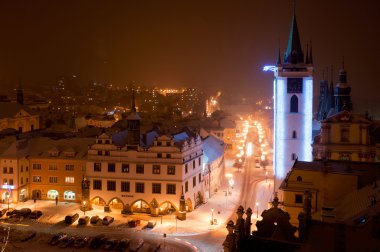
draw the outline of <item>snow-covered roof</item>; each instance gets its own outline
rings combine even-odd
[[[152,146],[154,144],[154,140],[159,134],[158,135],[157,131],[153,130],[152,131],[146,132],[145,135],[145,142],[146,146]]]
[[[89,145],[94,144],[95,140],[94,138],[68,138],[56,140],[50,138],[44,137],[34,138],[29,141],[29,151],[28,151],[30,158],[49,158],[49,150],[56,148],[61,150],[65,150],[71,148],[75,151],[75,155],[71,157],[67,157],[64,152],[60,152],[56,158],[69,159],[86,159],[87,155],[88,147]]]
[[[367,212],[371,206],[371,202],[374,196],[377,200],[380,199],[380,189],[378,186],[374,186],[374,184],[370,184],[360,189],[353,191],[344,196],[336,205],[337,205],[334,211],[335,218],[344,221],[351,221],[357,217],[359,213]],[[376,185],[380,185],[380,180],[376,181]],[[380,207],[379,203],[377,207]]]
[[[209,136],[203,140],[203,152],[204,150],[203,161],[206,163],[210,163],[222,156],[224,155],[224,149],[225,147],[224,142],[211,135]]]
[[[179,132],[181,133],[174,134],[173,137],[174,141],[177,142],[183,141],[189,138],[190,138],[190,137],[187,132]]]
[[[114,145],[119,146],[125,146],[127,144],[128,136],[128,131],[126,130],[115,133],[115,134],[112,135],[112,141]]]

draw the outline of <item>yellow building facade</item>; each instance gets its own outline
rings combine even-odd
[[[49,200],[56,200],[57,196],[59,201],[76,202],[81,202],[82,198],[82,194],[81,183],[86,171],[87,151],[89,144],[94,142],[94,139],[84,138],[79,138],[55,140],[44,138],[33,139],[29,158],[30,176],[30,186],[29,190],[30,198],[34,199]]]
[[[298,215],[302,210],[304,206],[304,199],[306,192],[310,193],[312,206],[311,212],[313,219],[320,220],[328,222],[332,222],[336,221],[337,215],[337,208],[340,204],[342,199],[348,194],[356,191],[363,187],[372,183],[375,176],[380,177],[380,164],[376,163],[360,162],[324,161],[320,161],[306,162],[296,161],[292,169],[282,183],[280,189],[283,193],[283,208],[291,215],[291,223],[298,226]]]
[[[27,132],[35,130],[40,129],[40,115],[34,115],[27,111],[24,106],[16,103],[5,102],[0,104],[0,131],[6,129],[12,128],[20,132]]]
[[[367,116],[356,114],[346,111],[342,111],[326,119],[321,121],[321,134],[314,139],[313,148],[313,154],[314,160],[322,159],[337,160],[372,162],[377,162],[379,158],[376,153],[378,149],[371,133],[371,128],[374,123]]]

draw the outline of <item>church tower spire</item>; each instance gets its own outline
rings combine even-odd
[[[276,61],[276,65],[280,65],[281,63],[281,59],[280,46],[278,49],[278,53]]]
[[[343,56],[342,63],[342,67],[339,71],[339,81],[335,87],[334,97],[335,99],[335,113],[337,113],[344,110],[349,111],[351,111],[351,87],[348,85],[347,80],[347,73],[345,69],[344,68],[344,58]]]
[[[127,138],[127,148],[137,150],[140,143],[140,124],[141,118],[137,112],[135,104],[135,93],[133,89],[132,92],[131,114],[127,117],[127,133],[128,131]]]
[[[289,37],[288,42],[287,49],[284,56],[284,63],[295,64],[304,62],[304,56],[301,45],[299,33],[296,19],[295,6],[295,1],[293,1],[293,15]]]
[[[286,175],[294,164],[295,160],[308,161],[312,161],[312,151],[311,147],[312,139],[313,99],[313,80],[314,68],[310,61],[310,54],[308,54],[308,64],[304,64],[304,55],[301,46],[300,38],[297,25],[295,10],[295,3],[293,3],[293,17],[286,51],[285,52],[282,64],[276,64],[274,71],[274,150],[275,190],[279,187]]]

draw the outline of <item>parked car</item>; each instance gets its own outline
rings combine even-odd
[[[82,237],[77,237],[74,242],[73,246],[76,248],[80,248],[84,247],[88,242],[89,240],[90,239],[86,236]]]
[[[24,218],[28,217],[31,213],[32,212],[30,208],[23,208],[19,210],[15,210],[14,213],[17,217],[24,217]]]
[[[59,233],[55,235],[54,235],[49,242],[49,245],[53,245],[53,246],[57,245],[60,241],[62,239],[68,236],[66,235],[68,234],[63,233]]]
[[[90,220],[90,223],[94,225],[95,224],[97,224],[100,219],[99,216],[95,215],[97,216],[92,216]]]
[[[79,217],[79,215],[80,214],[76,213],[72,215],[67,215],[65,218],[64,222],[69,225],[73,224]]]
[[[42,215],[42,211],[38,210],[34,210],[34,212],[33,210],[29,216],[30,219],[37,219],[41,217]]]
[[[111,238],[111,239],[106,240],[105,242],[104,249],[107,250],[112,250],[119,244],[119,240]]]
[[[75,239],[75,237],[71,236],[66,236],[66,237],[60,240],[58,247],[62,248],[66,248],[70,246],[74,243]]]
[[[107,225],[111,224],[114,220],[114,217],[110,216],[105,216],[102,221],[103,225]]]
[[[144,242],[145,241],[141,238],[135,238],[130,241],[129,247],[129,251],[137,251],[143,246]]]
[[[89,223],[90,217],[88,216],[81,216],[78,221],[78,224],[81,225],[87,225]]]
[[[7,209],[2,209],[0,212],[0,217],[2,217],[7,211]]]
[[[33,231],[31,232],[25,232],[25,235],[20,237],[22,237],[21,240],[20,238],[21,242],[25,242],[35,237],[37,233]]]
[[[153,229],[155,226],[157,222],[155,220],[152,220],[148,221],[148,222],[146,226],[147,229]]]
[[[10,207],[8,211],[7,209],[6,216],[11,216],[15,213],[15,209],[11,208]]]
[[[130,243],[130,239],[124,238],[122,239],[121,239],[119,243],[115,248],[116,251],[122,252],[126,251],[126,250],[128,247]]]
[[[96,249],[100,248],[105,241],[106,240],[105,235],[101,234],[98,235],[91,240],[89,247],[91,249]]]
[[[133,228],[134,227],[138,226],[140,224],[140,220],[131,220],[128,222],[128,226]]]

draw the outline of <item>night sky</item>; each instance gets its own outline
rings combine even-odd
[[[0,1],[0,81],[3,88],[15,87],[21,78],[25,88],[48,83],[55,83],[60,76],[78,75],[79,80],[86,83],[90,80],[109,81],[118,84],[124,84],[133,80],[141,84],[174,87],[178,86],[213,87],[223,90],[238,90],[255,97],[272,95],[272,73],[262,73],[262,66],[274,63],[279,42],[284,53],[289,33],[292,13],[292,0],[202,1],[56,1]],[[312,40],[316,79],[315,86],[319,86],[322,70],[333,64],[337,71],[344,55],[349,83],[352,87],[354,103],[362,102],[367,104],[379,97],[380,41],[380,1],[364,0],[304,0],[296,2],[297,19],[304,51],[308,40]],[[334,79],[338,79],[336,70]]]

